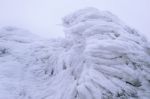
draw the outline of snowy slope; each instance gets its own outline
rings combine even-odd
[[[0,99],[150,99],[150,47],[147,42],[145,38],[140,35],[137,31],[127,26],[122,22],[115,16],[109,12],[100,11],[94,8],[87,8],[75,12],[63,18],[63,25],[64,23],[66,37],[59,39],[44,40],[41,38],[28,32],[28,31],[12,27],[5,27],[0,30]]]

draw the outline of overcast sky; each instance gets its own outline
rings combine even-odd
[[[0,27],[5,26],[15,26],[27,29],[34,33],[47,38],[63,36],[62,28],[60,24],[61,24],[61,18],[67,14],[71,12],[82,8],[89,7],[95,7],[101,10],[107,10],[115,14],[116,15],[128,25],[138,30],[145,35],[149,40],[150,38],[150,0],[0,0]]]

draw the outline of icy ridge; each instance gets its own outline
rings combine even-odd
[[[65,30],[66,37],[61,39],[43,40],[42,38],[32,35],[26,31],[20,29],[9,27],[0,30],[0,36],[0,94],[0,99],[149,99],[150,97],[150,48],[146,39],[142,36],[135,30],[127,26],[122,22],[115,16],[109,12],[101,11],[97,9],[93,8],[85,8],[77,11],[63,18],[63,23]]]

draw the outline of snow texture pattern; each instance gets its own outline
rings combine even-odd
[[[65,28],[65,38],[57,39],[45,40],[25,30],[20,29],[12,27],[5,27],[0,30],[0,99],[150,99],[150,48],[149,44],[144,37],[140,35],[137,31],[127,26],[122,22],[115,16],[109,12],[100,11],[94,8],[86,8],[75,12],[63,18],[63,24]]]

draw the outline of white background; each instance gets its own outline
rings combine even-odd
[[[82,8],[89,7],[95,7],[101,10],[107,10],[111,12],[116,15],[128,25],[136,29],[146,36],[150,41],[150,0],[0,0],[0,27],[7,26],[14,26],[24,28],[29,30],[34,33],[43,37],[49,38],[54,37],[60,37],[64,35],[61,24],[61,18],[67,14],[71,12]]]

